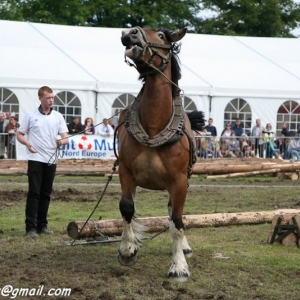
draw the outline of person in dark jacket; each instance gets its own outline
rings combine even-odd
[[[81,132],[82,132],[82,123],[81,125],[79,117],[75,116],[72,121],[68,126],[69,134],[77,134]]]
[[[239,118],[237,118],[233,127],[232,126],[232,131],[234,131],[236,135],[238,141],[239,140],[240,140],[242,135],[244,132],[244,130],[242,126],[241,121]]]

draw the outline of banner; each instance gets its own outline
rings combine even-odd
[[[61,147],[60,150],[63,159],[116,159],[114,152],[114,137],[103,137],[99,135],[75,135],[69,137],[69,143]],[[118,143],[117,140],[115,146],[118,150]]]

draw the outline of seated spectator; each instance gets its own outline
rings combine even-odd
[[[86,123],[82,126],[82,130],[85,135],[91,135],[95,134],[95,128],[93,124],[93,119],[88,117],[86,118],[84,123]]]
[[[198,157],[203,157],[204,155],[204,153],[202,147],[202,140],[204,140],[200,137],[203,137],[207,135],[208,134],[205,128],[203,131],[194,131],[194,134],[196,142],[196,152]]]
[[[264,142],[266,143],[266,158],[271,158],[274,156],[277,158],[283,159],[282,158],[279,154],[279,149],[276,149],[275,137],[275,133],[272,131],[272,127],[270,123],[269,122],[266,126],[266,129],[263,133]]]
[[[216,139],[216,137],[212,137],[208,136],[209,137],[205,137],[201,138],[201,147],[202,153],[204,158],[208,158],[219,157],[218,153],[220,149],[220,146]]]
[[[288,144],[287,146],[288,141],[285,136],[286,135],[282,134],[281,135],[277,142],[276,143],[277,147],[279,150],[279,155],[284,159],[288,159],[290,158],[290,154],[288,150]]]
[[[298,134],[299,133],[295,132],[293,138],[292,137],[289,143],[288,150],[290,153],[291,157],[291,161],[294,161],[295,159],[300,160],[300,139],[298,138]]]
[[[220,147],[220,150],[218,151],[217,152],[220,158],[221,157],[236,157],[234,153],[230,149],[230,145],[227,141],[225,136],[222,136],[220,139],[219,143]]]
[[[226,123],[225,127],[222,132],[221,135],[223,137],[225,137],[225,139],[228,143],[229,142],[232,131],[230,123]]]
[[[79,117],[75,116],[72,121],[68,126],[69,134],[77,134],[82,132],[82,123],[81,125]]]
[[[9,159],[15,159],[16,157],[16,136],[17,130],[20,126],[18,122],[16,117],[10,117],[9,122],[6,127],[5,130],[6,133],[8,133],[8,139],[6,143],[7,151],[7,155]]]
[[[242,152],[244,157],[253,157],[255,156],[254,145],[252,142],[244,132],[241,136],[240,144],[240,148]]]
[[[240,145],[238,140],[237,140],[235,132],[232,132],[231,135],[231,137],[228,143],[229,143],[229,151],[232,152],[231,157],[241,157],[242,155],[242,153],[240,149]]]
[[[98,134],[102,136],[112,136],[114,135],[114,131],[112,127],[108,123],[108,119],[104,118],[103,121],[103,123],[99,125],[99,127],[97,133]]]

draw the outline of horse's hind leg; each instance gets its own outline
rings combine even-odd
[[[120,211],[122,215],[124,228],[123,229],[121,244],[120,244],[118,257],[120,264],[128,266],[132,265],[136,262],[137,258],[138,250],[141,244],[142,236],[143,232],[148,228],[140,224],[133,218],[135,210],[133,197],[135,193],[135,188],[131,186],[130,182],[120,178],[121,179],[122,195],[119,205]]]

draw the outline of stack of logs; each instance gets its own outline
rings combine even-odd
[[[300,161],[290,162],[289,160],[269,159],[245,158],[224,158],[220,159],[198,159],[193,169],[193,174],[196,175],[206,174],[208,179],[213,178],[227,178],[245,176],[251,176],[261,174],[266,174],[275,175],[282,178],[287,178],[295,180],[299,178],[300,165]],[[56,173],[59,175],[103,175],[111,173],[114,162],[114,160],[71,160],[61,159],[58,164]],[[9,174],[26,174],[27,170],[27,161],[22,161],[2,160],[0,166],[0,175]],[[117,168],[116,174],[118,174],[118,170]]]
[[[285,178],[294,180],[299,179],[300,162],[291,162],[287,160],[271,159],[242,158],[236,158],[234,159],[198,159],[198,160],[194,167],[193,174],[207,174],[207,179],[218,178],[227,178],[247,176],[252,176],[262,174],[268,174],[276,176],[280,178]]]

